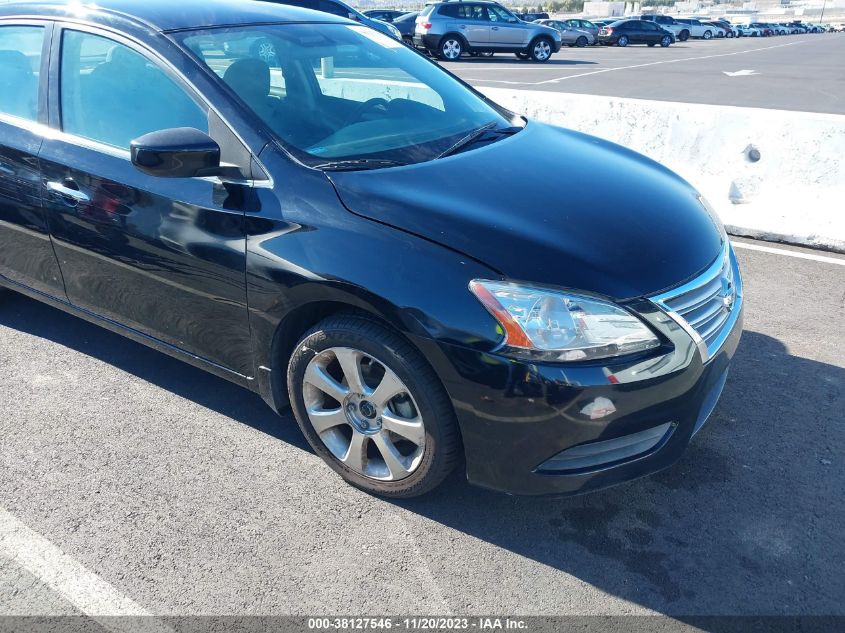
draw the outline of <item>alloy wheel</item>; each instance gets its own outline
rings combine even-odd
[[[548,59],[551,55],[551,45],[545,40],[539,40],[535,45],[533,49],[533,58],[538,61],[544,61]]]
[[[442,56],[449,60],[457,60],[461,55],[462,51],[462,47],[460,42],[454,39],[448,39],[441,46]]]
[[[272,64],[276,59],[276,55],[275,48],[273,44],[269,42],[262,42],[258,48],[258,57],[263,61],[268,64]]]
[[[398,481],[411,475],[419,466],[425,450],[425,425],[416,403],[409,389],[395,373],[379,360],[359,350],[346,347],[330,347],[317,354],[307,364],[302,385],[302,393],[309,421],[322,442],[335,458],[356,473],[380,481]]]

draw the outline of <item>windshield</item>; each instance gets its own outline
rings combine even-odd
[[[177,34],[183,44],[210,68],[261,119],[296,157],[313,167],[346,160],[345,165],[405,164],[430,160],[442,155],[470,132],[484,126],[514,130],[514,125],[523,126],[522,120],[512,121],[436,66],[401,43],[364,26],[339,24],[287,24],[239,26]]]

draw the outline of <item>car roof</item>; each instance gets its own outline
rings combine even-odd
[[[93,2],[58,0],[48,0],[20,1],[16,0],[10,3],[0,4],[0,18],[16,16],[39,16],[56,18],[79,19],[97,23],[106,22],[116,17],[140,23],[159,31],[167,31],[228,25],[317,21],[324,22],[346,22],[345,19],[325,13],[278,3],[252,0],[179,0],[175,2],[163,2],[152,0],[99,0]]]

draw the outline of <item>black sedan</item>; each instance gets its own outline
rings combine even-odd
[[[410,12],[402,15],[393,20],[392,23],[399,31],[404,42],[410,46],[413,46],[413,42],[416,20],[418,13]]]
[[[741,333],[742,287],[738,265],[725,231],[705,200],[681,178],[646,157],[593,137],[529,120],[500,107],[401,43],[348,19],[274,3],[239,0],[184,0],[178,4],[130,0],[103,0],[94,5],[43,1],[0,5],[0,285],[17,291],[212,372],[259,394],[275,411],[291,410],[314,452],[348,482],[374,494],[406,498],[431,490],[459,465],[473,484],[516,494],[577,494],[663,469],[678,458],[716,405]],[[1,412],[14,425],[13,404]],[[260,55],[251,53],[255,40],[265,44]]]
[[[601,27],[598,36],[598,43],[606,45],[615,45],[623,47],[633,44],[646,44],[651,47],[659,45],[666,48],[675,41],[673,33],[650,21],[635,19],[629,20],[620,20]]]

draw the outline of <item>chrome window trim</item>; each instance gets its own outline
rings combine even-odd
[[[743,287],[737,260],[729,240],[726,236],[720,254],[704,272],[682,285],[648,299],[662,310],[680,326],[693,340],[702,359],[705,363],[717,353],[733,330],[742,311],[743,297]],[[670,307],[667,302],[680,296],[698,289],[722,276],[722,272],[728,264],[733,274],[735,295],[728,317],[717,336],[709,346],[699,333],[689,324],[685,318]]]

